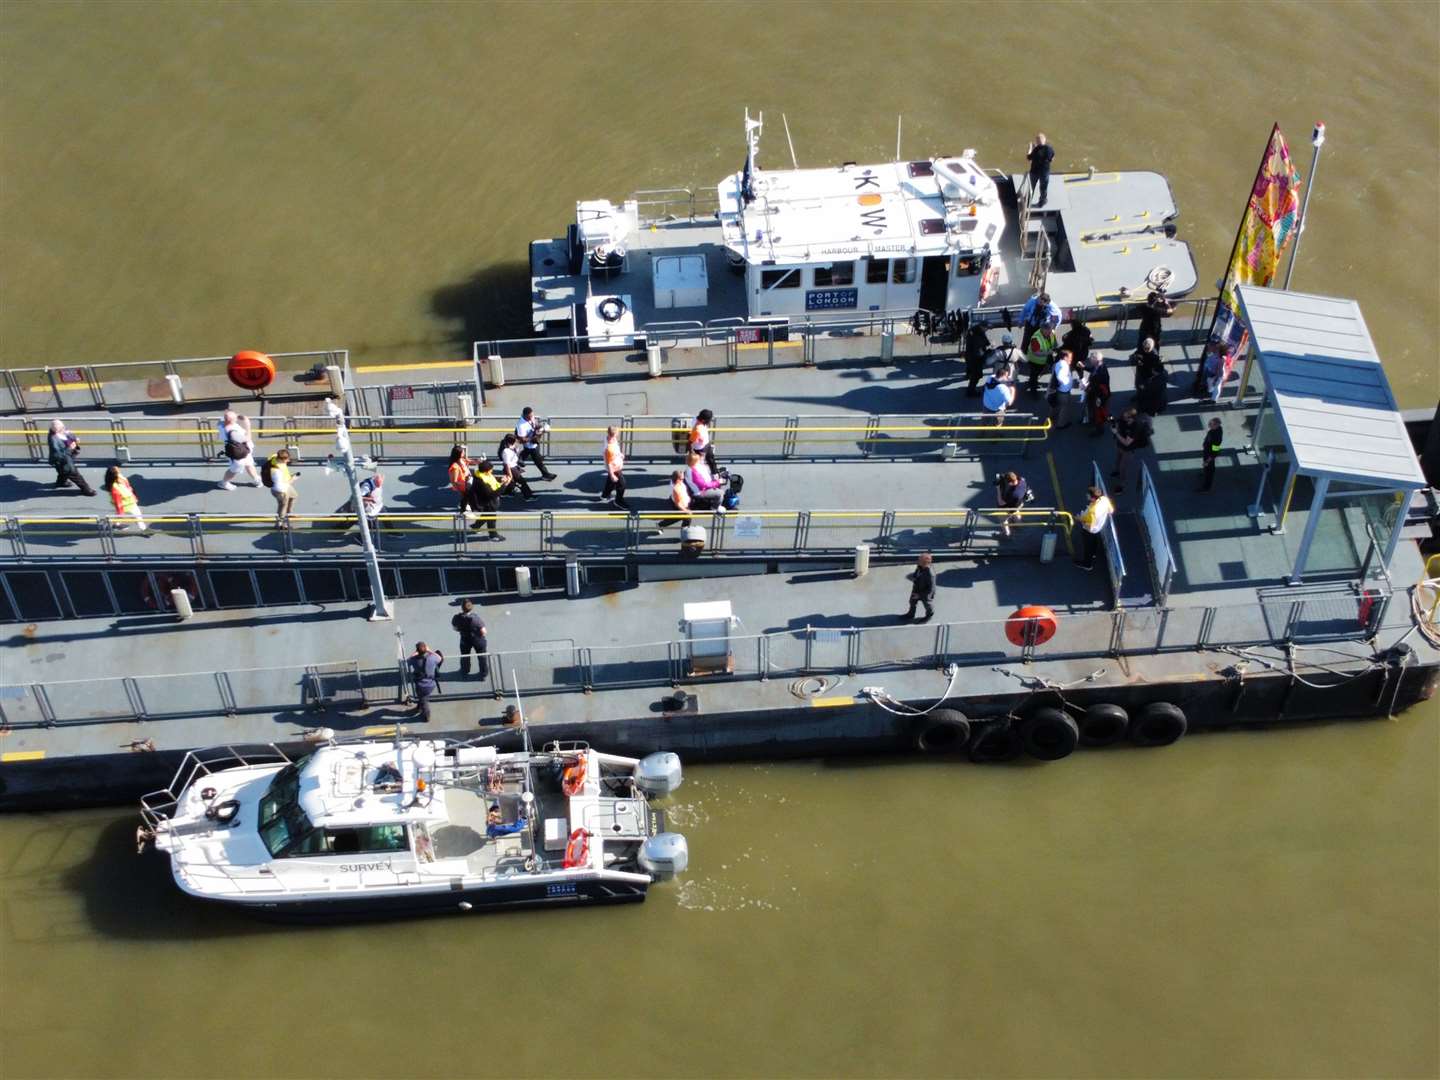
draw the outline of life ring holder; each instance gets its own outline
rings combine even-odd
[[[1045,644],[1053,638],[1058,629],[1058,619],[1054,611],[1048,607],[1040,605],[1025,605],[1015,610],[1007,619],[1005,625],[1005,635],[1011,644],[1023,648],[1029,648]]]
[[[608,323],[618,322],[628,311],[628,307],[622,299],[614,296],[609,296],[600,301],[596,308],[596,312],[602,320]]]
[[[562,790],[567,797],[573,797],[582,792],[587,772],[586,758],[582,756],[574,763],[565,767],[562,774]]]
[[[566,869],[583,867],[588,865],[590,832],[582,827],[578,827],[571,832],[568,839],[562,866]]]

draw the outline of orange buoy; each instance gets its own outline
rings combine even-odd
[[[1058,620],[1052,609],[1039,605],[1027,605],[1019,608],[1008,617],[1005,626],[1006,637],[1013,644],[1020,647],[1027,647],[1044,644],[1053,638],[1058,628]]]
[[[232,357],[227,366],[227,373],[232,383],[242,388],[254,391],[262,390],[273,381],[276,370],[273,359],[267,354],[254,350],[242,350]]]

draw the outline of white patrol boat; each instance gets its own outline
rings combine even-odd
[[[143,798],[140,837],[169,855],[175,883],[192,896],[289,921],[322,921],[492,909],[643,900],[651,882],[669,879],[686,868],[688,853],[684,837],[663,830],[663,816],[649,802],[674,790],[683,779],[678,757],[660,752],[640,760],[598,752],[582,743],[551,743],[539,751],[500,753],[493,746],[429,739],[341,742],[330,739],[305,756],[293,758],[274,745],[258,748],[223,747],[189,753],[168,788]]]
[[[1181,298],[1196,285],[1196,269],[1188,244],[1176,238],[1177,208],[1165,177],[1149,171],[1053,173],[1045,206],[1035,206],[1028,175],[986,171],[971,151],[910,161],[898,158],[881,164],[763,170],[756,163],[763,121],[745,116],[745,167],[708,191],[683,188],[640,191],[618,204],[605,200],[582,200],[565,237],[531,243],[532,323],[537,333],[577,337],[593,349],[635,347],[650,338],[707,340],[705,332],[803,320],[834,322],[900,318],[894,327],[904,333],[912,313],[927,312],[911,330],[974,311],[1017,306],[1044,290],[1061,309],[1141,303],[1155,287]]]

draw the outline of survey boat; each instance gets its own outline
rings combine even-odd
[[[140,837],[168,856],[177,886],[192,896],[279,920],[313,922],[517,908],[642,901],[652,882],[668,880],[685,869],[689,854],[684,836],[664,830],[663,813],[650,805],[682,782],[681,761],[669,752],[637,759],[602,753],[583,743],[550,743],[541,749],[501,753],[493,745],[402,737],[392,740],[342,742],[332,738],[300,757],[274,746],[193,751],[186,756],[169,788],[144,796]]]
[[[900,158],[887,162],[801,169],[792,154],[792,169],[761,169],[758,160],[763,121],[745,116],[745,166],[710,189],[672,188],[637,192],[617,203],[605,199],[580,201],[566,236],[531,242],[532,326],[537,333],[575,337],[592,349],[635,348],[650,339],[681,340],[700,331],[782,325],[790,321],[899,319],[898,332],[934,326],[938,319],[1020,305],[1041,290],[1063,309],[1140,303],[1156,288],[1177,299],[1193,289],[1198,277],[1189,244],[1177,237],[1178,210],[1166,177],[1151,171],[1055,173],[1041,206],[1026,175],[984,169],[972,150],[920,159]]]

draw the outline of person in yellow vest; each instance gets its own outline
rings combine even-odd
[[[1095,557],[1099,549],[1103,531],[1108,525],[1114,512],[1114,505],[1099,487],[1090,486],[1087,491],[1088,504],[1077,520],[1080,527],[1080,538],[1082,542],[1082,554],[1077,563],[1082,569],[1093,570]]]
[[[506,538],[498,532],[497,517],[500,506],[500,497],[503,487],[501,480],[495,475],[492,465],[488,458],[482,456],[474,465],[473,476],[467,493],[467,517],[473,517],[472,529],[478,530],[484,527],[488,529],[488,539],[492,541],[502,541]]]
[[[1059,345],[1055,330],[1047,324],[1036,329],[1032,335],[1026,349],[1026,357],[1029,367],[1029,375],[1027,383],[1027,393],[1032,396],[1038,392],[1040,378],[1043,372],[1048,371],[1053,361],[1051,356]]]
[[[623,474],[624,456],[619,443],[617,428],[609,425],[606,435],[606,440],[603,452],[606,477],[600,500],[613,502],[616,507],[627,512],[631,509],[625,499],[626,486]]]
[[[102,487],[110,492],[117,515],[132,517],[138,526],[138,530],[143,534],[149,535],[150,531],[144,519],[137,498],[129,481],[122,473],[119,466],[113,465],[107,469]]]

